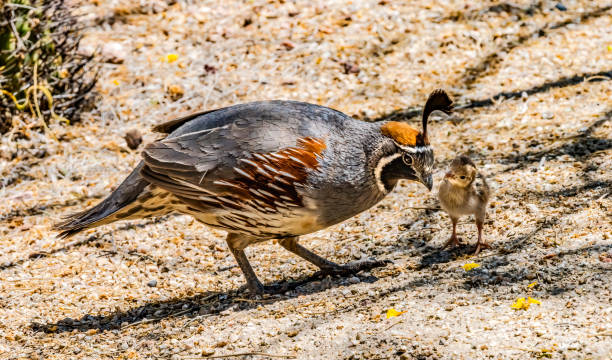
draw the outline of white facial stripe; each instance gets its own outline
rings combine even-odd
[[[422,153],[427,152],[432,150],[431,146],[428,145],[424,146],[410,147],[406,146],[398,145],[402,150],[407,152],[414,153]]]
[[[394,154],[384,157],[381,158],[378,163],[375,169],[375,179],[378,187],[381,192],[386,194],[388,192],[385,187],[382,181],[381,176],[383,168],[391,162],[399,157],[403,156],[402,155],[401,153],[394,153]]]

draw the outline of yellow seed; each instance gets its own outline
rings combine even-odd
[[[476,263],[467,263],[462,266],[465,271],[470,271],[476,268],[480,267],[480,264]]]
[[[386,314],[386,318],[388,319],[392,317],[398,316],[406,312],[407,311],[398,311],[393,308],[391,308],[387,310]]]
[[[168,63],[171,63],[177,60],[178,60],[178,55],[176,54],[169,54],[168,53],[167,58]]]

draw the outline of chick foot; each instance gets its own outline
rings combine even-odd
[[[479,254],[482,249],[491,249],[492,247],[488,243],[482,242],[478,242],[477,245],[475,252],[472,254],[475,256]]]
[[[446,248],[450,245],[453,245],[450,247],[455,247],[460,246],[462,245],[460,241],[462,240],[459,237],[455,236],[451,236],[447,242],[445,243],[441,249],[442,250]]]

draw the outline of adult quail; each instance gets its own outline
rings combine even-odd
[[[445,243],[444,248],[450,245],[456,246],[460,244],[456,232],[456,225],[459,217],[463,215],[474,215],[478,233],[478,240],[476,249],[474,255],[478,254],[482,249],[491,247],[486,243],[482,242],[482,230],[484,221],[486,214],[486,207],[490,197],[490,190],[485,178],[481,173],[477,171],[475,164],[466,156],[459,156],[451,162],[449,169],[440,185],[438,196],[441,206],[450,216],[452,223],[452,234],[449,240]]]
[[[156,126],[154,130],[168,135],[164,138],[147,145],[142,154],[143,160],[113,193],[95,207],[73,215],[55,226],[62,237],[68,237],[80,231],[116,221],[164,215],[173,212],[188,214],[205,224],[228,232],[226,241],[245,277],[250,291],[260,293],[267,290],[258,279],[245,256],[244,249],[251,244],[276,238],[281,246],[319,267],[323,273],[340,274],[352,273],[384,264],[373,260],[343,265],[336,264],[317,255],[298,244],[298,236],[313,232],[343,221],[375,205],[389,193],[400,179],[416,180],[431,190],[434,155],[427,136],[427,120],[432,111],[450,112],[452,102],[444,91],[436,90],[429,97],[423,111],[421,132],[402,122],[362,122],[327,107],[293,101],[265,101],[242,104],[195,114]]]

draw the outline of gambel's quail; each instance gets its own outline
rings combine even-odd
[[[451,237],[444,246],[444,248],[450,245],[456,246],[460,244],[459,240],[456,234],[456,225],[459,217],[463,215],[474,215],[478,232],[478,240],[476,249],[474,255],[478,254],[482,248],[489,248],[490,246],[482,241],[482,229],[486,214],[486,208],[490,195],[490,190],[486,181],[483,175],[477,171],[475,164],[467,156],[459,156],[452,161],[442,183],[440,185],[438,196],[441,206],[449,215],[451,219],[453,228]]]
[[[419,181],[431,191],[434,156],[427,135],[427,120],[433,110],[450,113],[452,102],[444,91],[436,90],[429,97],[423,111],[421,132],[403,122],[362,122],[327,107],[292,101],[265,101],[242,104],[196,114],[159,125],[153,130],[169,135],[144,147],[141,162],[114,192],[95,207],[71,216],[55,226],[65,238],[80,231],[116,221],[164,215],[173,212],[188,214],[205,224],[228,232],[226,241],[245,277],[250,291],[260,293],[266,290],[256,276],[245,255],[244,249],[251,244],[277,238],[280,245],[320,268],[324,274],[347,274],[382,265],[386,262],[369,260],[343,265],[338,265],[319,256],[298,244],[298,237],[341,222],[375,205],[391,191],[400,179]]]

